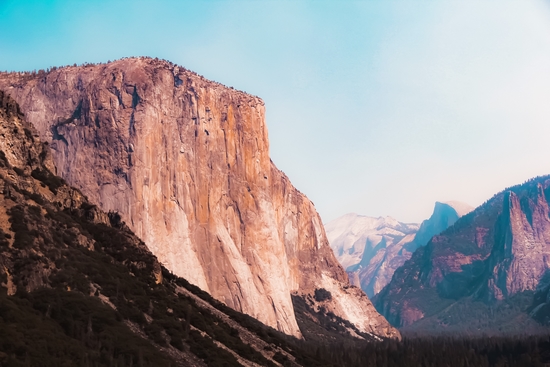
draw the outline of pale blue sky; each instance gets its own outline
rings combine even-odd
[[[374,216],[389,215],[403,221],[420,221],[429,216],[435,201],[460,200],[477,206],[503,188],[550,171],[550,7],[546,0],[486,1],[386,1],[250,1],[22,1],[0,0],[0,70],[30,70],[83,62],[103,62],[126,56],[143,55],[167,59],[212,79],[262,97],[266,104],[272,159],[315,204],[325,222],[349,212]]]

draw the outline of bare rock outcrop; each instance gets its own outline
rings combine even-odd
[[[300,336],[291,300],[291,293],[312,294],[317,288],[330,285],[342,291],[333,308],[339,316],[352,322],[361,330],[385,336],[397,336],[398,332],[376,313],[367,298],[348,291],[348,277],[335,258],[328,244],[321,220],[313,205],[270,160],[263,100],[207,80],[185,69],[164,61],[146,58],[129,58],[106,64],[59,68],[43,74],[8,73],[0,75],[0,88],[11,94],[45,141],[50,143],[57,173],[107,211],[116,211],[168,269],[197,285],[228,305],[288,334]]]
[[[523,208],[518,195],[511,191],[504,196],[503,210],[498,225],[500,230],[498,234],[500,240],[496,243],[489,260],[489,264],[492,268],[492,274],[489,280],[490,296],[500,300],[526,290],[535,290],[543,277],[550,267],[550,210],[542,184],[538,183],[532,189],[531,197],[527,200],[523,200]]]

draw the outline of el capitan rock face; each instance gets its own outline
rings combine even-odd
[[[354,323],[359,330],[385,336],[398,336],[397,332],[376,312],[368,299],[349,286],[347,275],[335,258],[328,244],[320,218],[311,202],[291,185],[287,177],[270,161],[263,100],[205,79],[171,63],[145,58],[130,58],[107,64],[60,68],[37,76],[15,73],[0,75],[0,89],[6,90],[20,105],[28,120],[34,124],[44,140],[50,142],[57,173],[86,194],[104,210],[118,211],[126,222],[168,269],[197,285],[228,305],[286,333],[300,336],[290,294],[307,295],[319,288],[328,289],[335,297],[323,307]]]
[[[458,218],[474,209],[468,205],[454,201],[442,203],[436,201],[433,213],[429,219],[423,221],[421,225],[399,222],[390,217],[373,218],[354,214],[347,214],[327,224],[326,229],[328,239],[337,258],[347,271],[354,284],[359,285],[370,298],[379,293],[390,281],[395,271],[405,263],[416,249],[427,244],[430,239],[452,225]]]
[[[376,298],[375,303],[378,310],[384,314],[393,325],[411,327],[414,331],[438,323],[449,330],[458,329],[457,312],[466,306],[471,319],[462,320],[462,328],[477,322],[473,319],[480,319],[493,329],[492,321],[509,322],[507,331],[518,332],[519,325],[528,325],[526,310],[533,299],[533,293],[550,267],[550,214],[548,203],[550,192],[550,175],[533,179],[522,185],[514,186],[498,194],[474,211],[463,217],[441,234],[433,237],[427,246],[418,249],[404,266],[397,270],[391,282]],[[505,303],[507,315],[501,319],[497,312]],[[502,325],[497,328],[503,330]]]
[[[0,346],[0,365],[63,366],[95,366],[132,365],[163,367],[249,366],[276,366],[284,356],[285,366],[340,365],[341,357],[330,350],[331,343],[353,345],[354,355],[359,355],[365,340],[376,342],[380,337],[361,332],[347,322],[340,322],[352,332],[346,333],[331,313],[320,314],[311,309],[296,313],[301,329],[309,341],[303,342],[291,338],[227,307],[184,279],[176,277],[164,268],[141,240],[131,232],[116,213],[104,213],[77,189],[70,187],[63,179],[52,174],[53,163],[48,145],[41,142],[38,133],[24,117],[15,102],[0,89],[0,224]],[[326,328],[314,322],[316,318],[322,320]],[[326,353],[314,352],[316,347]],[[364,340],[356,339],[359,334]]]

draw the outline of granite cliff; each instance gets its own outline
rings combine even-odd
[[[466,204],[454,201],[442,203],[436,201],[433,213],[429,219],[423,221],[421,225],[399,222],[390,217],[373,218],[354,214],[347,214],[329,223],[325,227],[330,244],[337,258],[347,271],[353,283],[361,287],[370,298],[376,295],[389,283],[395,271],[405,263],[416,249],[427,244],[430,239],[452,225],[459,218],[473,209]]]
[[[530,328],[536,328],[527,314],[534,304],[534,293],[545,285],[541,283],[550,268],[550,213],[547,199],[550,194],[550,176],[534,178],[523,184],[509,188],[498,194],[477,209],[461,218],[453,225],[439,235],[433,237],[427,246],[419,248],[413,255],[395,274],[388,286],[376,296],[375,304],[393,325],[405,327],[411,330],[435,330],[482,332],[525,332]]]
[[[319,314],[310,308],[298,316],[305,316],[310,324],[299,323],[307,340],[300,340],[277,331],[248,316],[231,309],[184,279],[175,276],[162,266],[141,240],[130,231],[117,213],[102,211],[79,191],[51,172],[53,166],[47,145],[42,143],[35,129],[25,119],[16,103],[0,89],[0,366],[153,366],[157,367],[180,366],[318,366],[365,365],[357,357],[365,354],[362,350],[381,338],[360,331],[347,323],[349,333],[329,314]],[[321,320],[321,326],[311,320]],[[340,349],[345,343],[347,350]]]
[[[207,80],[196,74],[168,62],[146,58],[129,58],[106,64],[65,67],[38,74],[8,73],[0,74],[0,89],[6,90],[20,105],[28,120],[35,125],[43,140],[50,143],[57,174],[79,189],[106,211],[116,211],[166,267],[176,275],[184,277],[226,304],[288,334],[301,336],[290,295],[312,300],[316,289],[328,290],[332,296],[317,305],[352,323],[362,332],[391,337],[399,334],[376,311],[366,296],[357,288],[350,286],[347,275],[335,258],[328,244],[321,220],[313,205],[270,160],[263,100]]]

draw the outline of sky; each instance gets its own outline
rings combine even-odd
[[[129,56],[150,56],[169,60],[211,79],[261,97],[265,102],[272,161],[289,176],[293,184],[313,201],[325,223],[349,212],[378,217],[388,215],[405,222],[419,222],[431,215],[435,201],[459,200],[476,207],[502,189],[550,172],[550,1],[546,0],[416,0],[352,0],[272,1],[253,0],[135,1],[46,1],[0,0],[0,71],[24,71],[85,62],[103,62]]]

